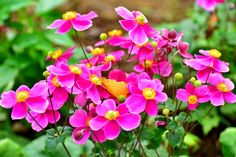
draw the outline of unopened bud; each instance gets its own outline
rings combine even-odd
[[[200,87],[202,84],[200,80],[195,80],[197,81],[193,81],[195,82],[193,83],[195,87]]]
[[[127,98],[123,95],[119,95],[118,98],[117,98],[120,103],[123,103],[126,99]]]
[[[82,139],[84,135],[84,132],[81,130],[79,130],[75,133],[74,138],[77,142],[78,141]]]
[[[46,70],[46,71],[43,72],[43,75],[46,79],[50,74],[50,72]]]
[[[191,77],[189,81],[192,83],[193,83],[197,80],[196,79],[195,77]]]
[[[85,48],[86,52],[90,53],[93,49],[94,48],[90,45]]]
[[[173,39],[175,39],[177,35],[177,32],[173,29],[171,30],[170,30],[168,34],[168,38]]]
[[[101,41],[102,40],[106,40],[107,38],[107,34],[105,33],[101,33],[100,36]]]
[[[165,116],[169,116],[169,114],[170,110],[168,108],[164,108],[166,109],[163,109],[162,114]]]
[[[157,47],[158,43],[156,41],[152,41],[151,44],[152,47]]]
[[[175,79],[178,80],[178,81],[183,79],[183,74],[179,72],[177,72],[174,76]]]

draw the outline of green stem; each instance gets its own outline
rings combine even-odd
[[[63,146],[66,151],[67,155],[70,157],[72,157],[68,149],[64,143],[62,143]]]

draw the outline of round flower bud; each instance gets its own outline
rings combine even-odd
[[[46,70],[46,71],[43,72],[43,75],[46,79],[50,74],[50,72]]]
[[[156,41],[152,41],[151,44],[152,47],[157,47],[158,43]]]
[[[117,98],[120,103],[123,103],[126,99],[127,98],[123,95],[119,95]]]
[[[191,83],[193,83],[197,80],[196,79],[195,77],[191,77],[190,80]]]
[[[82,130],[78,130],[75,134],[74,137],[76,141],[78,141],[82,139],[84,135],[84,132]]]
[[[162,113],[164,116],[168,116],[170,111],[168,108],[164,108],[166,109],[163,109]]]
[[[90,45],[85,48],[86,52],[90,53],[93,49],[94,48]]]
[[[178,81],[183,79],[183,74],[179,72],[177,72],[174,76],[174,78]]]
[[[50,57],[55,53],[53,51],[49,51],[47,55],[49,57]]]
[[[168,34],[168,38],[173,39],[175,39],[177,35],[177,32],[173,29],[171,29]]]
[[[195,87],[200,87],[202,84],[200,80],[195,80],[197,81],[193,81],[195,82],[193,83]]]
[[[105,33],[101,33],[100,36],[101,41],[102,40],[106,40],[107,38],[107,34]]]

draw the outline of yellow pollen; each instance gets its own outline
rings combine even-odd
[[[91,68],[93,66],[89,63],[86,64],[88,68]]]
[[[82,69],[79,67],[75,65],[70,65],[69,68],[70,71],[74,74],[78,75],[82,73]]]
[[[140,15],[135,18],[137,19],[135,19],[137,24],[144,25],[145,23],[145,17],[142,15]]]
[[[105,117],[107,120],[115,120],[118,116],[119,118],[119,112],[118,111],[110,110],[106,112]]]
[[[91,53],[91,54],[96,55],[101,55],[105,53],[105,52],[104,48],[96,48],[92,50]]]
[[[112,55],[108,55],[107,57],[106,55],[105,62],[107,63],[111,61],[115,62],[113,61],[115,61],[115,57]]]
[[[108,35],[112,37],[117,36],[121,36],[123,32],[121,31],[123,30],[118,30],[114,29],[114,30],[108,32]]]
[[[219,91],[224,92],[229,92],[229,90],[226,84],[222,82],[218,84],[217,85],[216,87]]]
[[[216,58],[220,58],[221,57],[221,53],[217,50],[216,49],[212,49],[209,51],[209,55]]]
[[[93,84],[98,85],[102,85],[102,79],[97,76],[98,75],[93,74],[91,75],[90,76],[90,80]]]
[[[29,92],[24,90],[22,91],[16,92],[16,101],[19,103],[25,102],[28,98],[29,96]]]
[[[62,17],[63,17],[63,20],[71,20],[75,18],[76,18],[76,14],[78,14],[74,11],[69,11],[65,13],[64,13]]]
[[[62,51],[59,49],[57,50],[54,52],[53,51],[52,57],[55,61],[56,60],[61,56],[62,56]]]
[[[142,92],[144,97],[145,97],[146,100],[153,100],[155,98],[156,94],[156,92],[151,88],[145,88]]]
[[[60,87],[60,85],[58,81],[58,76],[55,76],[52,80],[52,84],[56,87]]]
[[[196,96],[194,95],[190,95],[188,98],[188,103],[191,104],[196,104],[198,100]]]
[[[148,68],[152,67],[153,61],[151,60],[145,60],[142,64],[142,65],[144,68]]]

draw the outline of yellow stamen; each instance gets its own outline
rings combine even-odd
[[[221,57],[221,53],[217,50],[215,49],[211,49],[209,52],[210,56],[217,58],[220,58]]]
[[[101,55],[105,53],[105,52],[104,48],[96,48],[92,50],[91,53],[91,54],[96,55]]]
[[[153,100],[155,98],[156,94],[156,92],[151,88],[145,88],[142,92],[144,97],[145,97],[146,100]]]
[[[58,81],[58,76],[55,76],[52,80],[52,82],[53,86],[58,87],[60,87],[60,85]]]
[[[108,32],[108,35],[112,37],[117,36],[121,36],[123,32],[121,31],[123,30],[118,30],[114,29],[114,30]]]
[[[54,52],[53,51],[52,57],[55,61],[56,60],[61,56],[62,56],[62,50],[59,49],[57,50]]]
[[[75,18],[76,18],[76,14],[78,14],[74,11],[69,11],[65,13],[64,13],[62,17],[63,17],[63,20],[71,20]]]
[[[25,102],[28,98],[29,96],[29,92],[24,90],[22,91],[16,92],[16,101],[19,103]]]
[[[107,120],[115,120],[118,116],[119,118],[119,112],[118,111],[110,110],[106,112],[105,117]]]
[[[90,76],[90,80],[93,84],[98,85],[102,85],[102,79],[97,76],[98,75],[93,74],[91,75]]]
[[[106,55],[105,62],[105,63],[109,63],[110,61],[114,62],[115,61],[115,57],[112,55],[108,55],[107,57]]]
[[[188,103],[191,104],[196,104],[198,100],[196,96],[194,95],[190,95],[188,98]]]
[[[142,15],[140,15],[135,18],[137,19],[135,19],[137,24],[144,25],[145,23],[145,17]]]
[[[82,73],[82,69],[79,67],[75,65],[70,65],[69,68],[70,71],[74,74],[78,75]]]
[[[142,64],[142,65],[144,68],[148,68],[152,67],[153,61],[151,60],[145,60]]]
[[[88,68],[91,68],[93,66],[89,63],[86,64]]]
[[[219,91],[224,92],[229,92],[228,86],[224,83],[222,82],[218,84],[217,85],[216,87]]]

